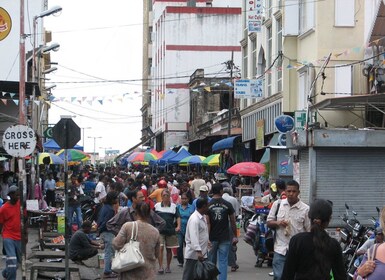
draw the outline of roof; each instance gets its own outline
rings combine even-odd
[[[385,105],[385,94],[372,94],[370,95],[357,95],[344,97],[332,98],[326,99],[310,107],[310,110],[344,110],[361,109],[365,109],[368,105],[376,107],[380,105]]]
[[[17,81],[0,81],[0,92],[11,93],[13,93],[17,95],[19,94],[19,82]],[[40,96],[40,90],[37,82],[26,82],[25,85],[25,91],[26,95],[33,95],[33,88],[35,88],[35,96]]]

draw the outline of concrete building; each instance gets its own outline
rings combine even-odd
[[[383,51],[384,41],[383,17],[385,10],[384,1],[301,1],[288,0],[284,1],[265,1],[265,7],[262,30],[254,35],[244,31],[245,36],[242,41],[245,71],[242,77],[249,78],[255,76],[251,71],[256,64],[257,75],[264,79],[264,96],[257,100],[242,100],[241,107],[243,141],[249,142],[251,147],[256,147],[256,138],[261,137],[257,132],[256,122],[260,121],[264,124],[263,137],[265,147],[270,146],[270,179],[283,178],[293,178],[299,181],[301,186],[301,198],[308,204],[316,198],[331,199],[334,203],[334,218],[344,211],[344,202],[350,203],[359,214],[358,219],[363,221],[375,213],[375,206],[382,206],[385,196],[385,187],[380,182],[384,180],[381,166],[385,145],[383,132],[384,122]],[[295,130],[286,134],[287,145],[277,144],[277,129],[274,123],[274,118],[282,114],[293,116],[295,123]],[[257,149],[253,154],[253,159],[259,161],[266,149]],[[283,162],[291,167],[293,173],[283,173]],[[340,222],[335,218],[331,224],[336,225]],[[247,17],[243,20],[246,29]]]
[[[197,69],[204,68],[206,77],[219,76],[224,73],[225,66],[223,63],[231,59],[231,52],[234,52],[234,61],[236,65],[240,60],[240,35],[239,30],[241,22],[241,1],[219,0],[210,1],[196,0],[166,1],[156,0],[145,2],[144,19],[151,23],[145,27],[144,38],[144,70],[143,77],[149,81],[143,84],[143,105],[142,109],[143,121],[143,135],[142,140],[146,141],[153,136],[154,140],[154,146],[157,150],[164,149],[188,143],[188,131],[190,119],[190,99],[189,80],[191,73]]]

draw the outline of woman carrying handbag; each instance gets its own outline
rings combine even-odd
[[[133,239],[137,236],[136,241],[140,242],[139,249],[144,258],[145,262],[142,266],[120,273],[120,280],[138,280],[145,279],[147,280],[156,279],[156,261],[159,255],[160,242],[159,241],[159,231],[149,223],[150,213],[150,206],[143,202],[137,204],[135,209],[136,213],[136,222],[128,222],[123,225],[118,234],[114,239],[112,245],[117,250],[121,249],[131,240],[133,231],[135,235]],[[132,230],[135,225],[136,229]]]

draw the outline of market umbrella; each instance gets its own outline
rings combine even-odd
[[[179,160],[179,165],[187,165],[198,164],[202,164],[202,161],[207,158],[204,157],[199,155],[194,155],[192,156],[188,156],[184,158],[180,161]]]
[[[204,160],[202,161],[202,165],[211,166],[219,166],[219,155],[221,154],[214,154],[209,156]]]
[[[38,164],[45,164],[44,159],[45,158],[49,158],[49,164],[64,164],[64,160],[62,159],[58,156],[52,153],[43,152],[38,154]]]
[[[139,163],[143,164],[147,163],[147,165],[150,160],[154,160],[157,159],[156,155],[150,152],[133,152],[127,159],[127,161],[132,163],[139,164]]]
[[[90,156],[82,151],[74,149],[68,149],[67,152],[67,160],[70,161],[82,161],[86,159],[86,158],[90,158]],[[65,158],[64,148],[57,153],[55,154],[58,156],[62,159],[64,160]]]
[[[262,175],[265,171],[266,170],[265,165],[255,162],[241,162],[234,165],[227,170],[227,173],[231,174],[254,177]]]

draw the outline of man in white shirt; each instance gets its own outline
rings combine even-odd
[[[274,280],[281,280],[283,269],[285,262],[289,244],[291,237],[301,232],[309,232],[311,227],[310,220],[308,216],[309,206],[301,201],[299,198],[300,191],[298,182],[292,180],[286,183],[287,187],[286,192],[287,198],[275,201],[269,213],[267,220],[267,226],[276,229],[276,238],[274,244],[274,253],[273,264]]]
[[[196,210],[190,217],[187,224],[186,231],[185,240],[186,244],[185,255],[185,261],[183,273],[183,280],[194,280],[194,276],[195,266],[198,261],[202,261],[207,258],[209,236],[207,223],[205,215],[208,210],[208,203],[207,199],[203,198],[198,198],[196,204]]]
[[[108,181],[108,176],[104,176],[98,183],[95,188],[95,198],[94,200],[96,204],[102,203],[105,198],[107,194],[106,190],[106,186]]]
[[[45,198],[48,207],[49,206],[55,207],[55,196],[56,182],[53,178],[53,175],[51,171],[49,174],[48,172],[48,177],[44,182],[44,189],[46,197],[46,200]]]
[[[200,195],[200,190],[199,190],[201,186],[206,186],[206,183],[204,179],[203,181],[201,174],[199,173],[197,173],[194,178],[194,179],[191,183],[191,189],[192,189],[194,193],[196,198]]]

